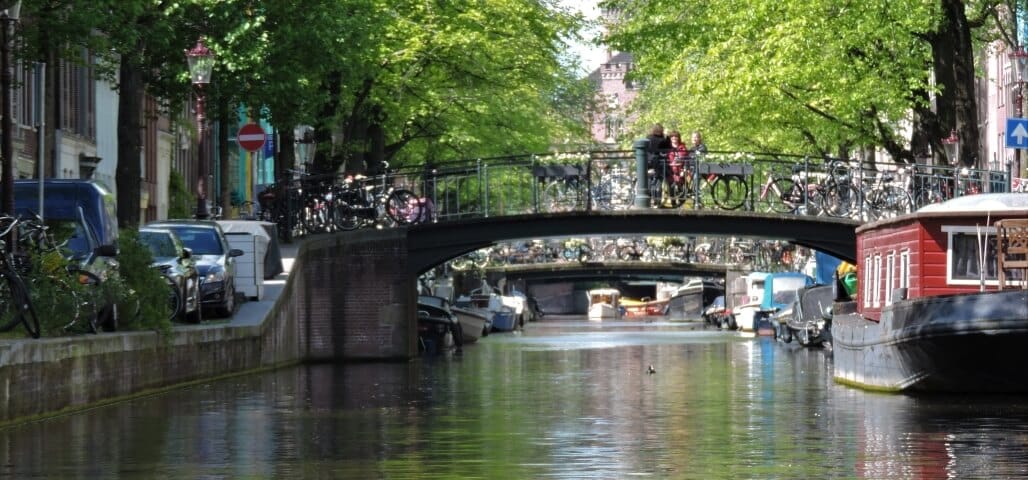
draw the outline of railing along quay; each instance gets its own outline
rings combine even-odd
[[[642,160],[638,151],[603,151],[533,154],[454,162],[411,168],[397,168],[376,176],[294,174],[291,178],[273,185],[260,195],[261,218],[278,223],[281,236],[287,241],[306,234],[368,227],[381,228],[427,222],[442,222],[472,218],[557,212],[626,210],[644,205],[653,208],[732,210],[841,217],[870,221],[910,212],[925,205],[969,194],[1009,191],[1010,179],[1006,172],[922,164],[867,165],[855,161],[792,155],[730,152],[713,152],[676,161],[659,154]],[[636,183],[638,162],[646,161],[646,185],[640,189]]]

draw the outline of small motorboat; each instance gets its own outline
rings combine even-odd
[[[587,291],[589,301],[588,318],[591,321],[614,320],[621,318],[621,312],[620,291],[612,288],[603,288]]]

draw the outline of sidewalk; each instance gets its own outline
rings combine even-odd
[[[264,294],[262,299],[258,300],[249,299],[239,304],[235,313],[228,321],[227,326],[258,326],[262,324],[282,292],[292,269],[294,261],[303,242],[302,240],[295,240],[291,243],[279,245],[280,254],[282,258],[283,272],[273,278],[264,281]],[[209,323],[213,326],[224,326],[223,319],[219,319]]]

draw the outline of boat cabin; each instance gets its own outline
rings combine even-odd
[[[613,319],[617,319],[621,317],[620,293],[617,289],[607,288],[601,288],[588,291],[589,305],[588,314],[589,320]]]
[[[1025,248],[1028,223],[1028,195],[1015,193],[971,195],[924,207],[913,213],[864,225],[857,229],[857,265],[859,274],[855,309],[866,318],[880,321],[882,308],[902,299],[976,292],[1001,289],[1000,265],[1004,266],[1003,287],[1028,288],[1026,283]]]

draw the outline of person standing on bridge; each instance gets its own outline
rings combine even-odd
[[[702,138],[702,134],[698,131],[693,131],[691,137],[692,146],[689,149],[689,151],[693,156],[706,154],[708,150]]]
[[[670,139],[664,135],[664,127],[660,124],[656,122],[651,129],[650,135],[647,136],[647,162],[648,184],[650,191],[651,201],[659,201],[661,192],[661,186],[665,177],[666,161],[666,156],[671,147]]]
[[[674,130],[669,133],[669,137],[671,144],[667,159],[668,159],[669,177],[665,179],[664,186],[664,192],[662,198],[662,205],[676,207],[675,201],[680,197],[676,193],[674,196],[671,192],[678,193],[681,191],[688,191],[691,185],[692,165],[692,160],[688,149],[681,139],[681,134]]]

